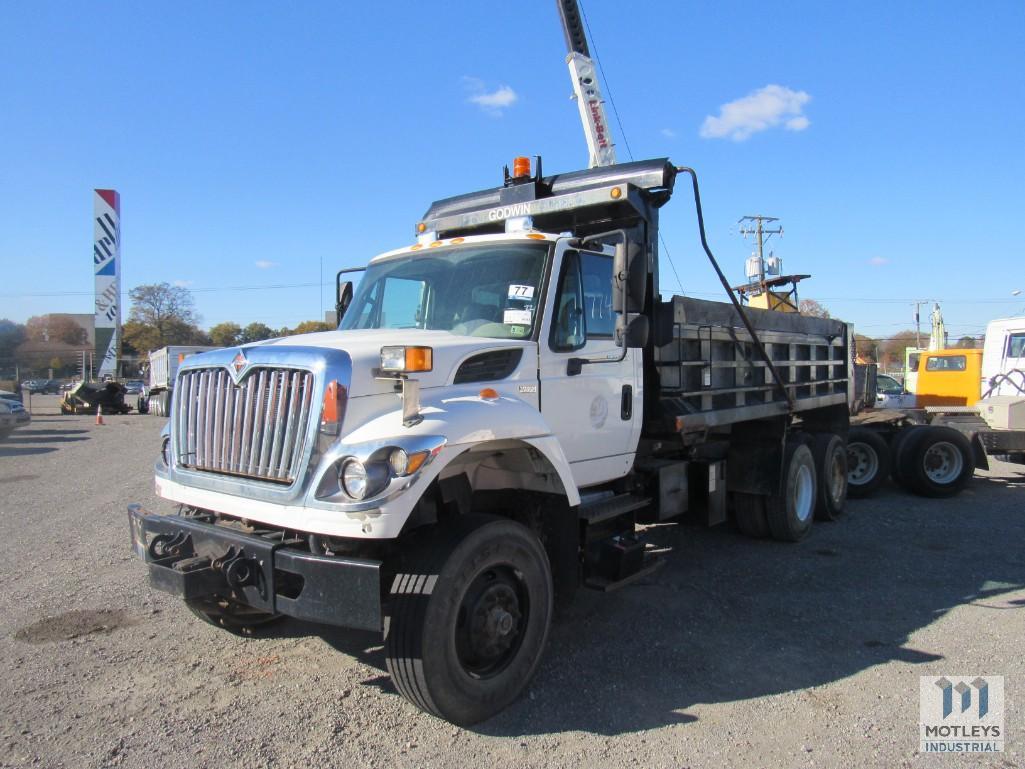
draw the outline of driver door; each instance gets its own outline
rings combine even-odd
[[[586,486],[621,477],[631,470],[640,433],[641,407],[641,350],[629,349],[621,361],[622,351],[614,339],[615,315],[612,309],[612,252],[582,251],[566,247],[565,241],[559,241],[539,344],[540,358],[540,398],[542,414],[557,436],[569,461],[577,486]],[[574,359],[601,359],[580,365]]]

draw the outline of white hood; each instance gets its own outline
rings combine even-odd
[[[346,351],[352,360],[352,375],[349,397],[353,398],[368,395],[395,392],[393,383],[377,379],[380,362],[380,351],[383,346],[404,345],[430,346],[433,351],[433,371],[416,373],[415,378],[420,381],[422,390],[451,384],[459,365],[469,357],[479,352],[512,348],[532,349],[535,343],[525,340],[512,340],[456,335],[450,332],[415,329],[374,329],[370,330],[337,330],[276,339],[266,342],[266,346],[291,346],[316,347]]]

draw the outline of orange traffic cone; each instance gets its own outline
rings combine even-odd
[[[97,409],[96,420],[95,425],[105,425],[103,418],[102,411],[102,406],[98,405]]]

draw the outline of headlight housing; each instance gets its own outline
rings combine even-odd
[[[407,373],[431,371],[433,367],[433,348],[422,346],[386,346],[381,348],[381,370],[388,373]]]
[[[344,464],[340,476],[340,482],[345,493],[354,499],[361,500],[367,496],[368,482],[368,477],[365,465],[357,459],[351,459]]]

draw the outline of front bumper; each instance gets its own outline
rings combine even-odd
[[[294,541],[273,540],[193,518],[151,514],[135,503],[128,508],[132,548],[148,564],[151,586],[187,600],[221,597],[241,602],[259,611],[282,614],[305,620],[358,629],[380,631],[382,626],[380,561],[319,555],[297,547]]]

